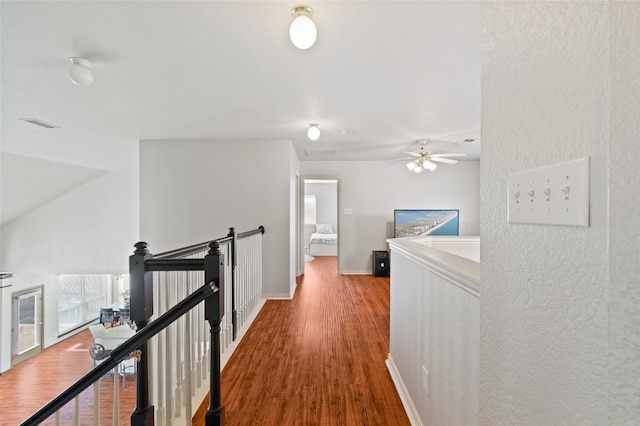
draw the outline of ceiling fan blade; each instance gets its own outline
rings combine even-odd
[[[432,157],[431,159],[430,157],[430,161],[437,162],[439,162],[447,164],[454,164],[458,163],[458,160],[448,159],[449,158]]]
[[[435,157],[463,157],[467,155],[464,153],[445,153],[443,154],[433,154],[430,156]]]
[[[403,152],[406,154],[411,155],[415,157],[419,157],[423,155],[422,154],[421,152]]]

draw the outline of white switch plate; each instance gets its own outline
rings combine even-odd
[[[589,227],[589,157],[574,160],[508,175],[508,222],[513,223],[564,225]]]
[[[353,213],[352,209],[350,208],[344,208],[344,213],[345,215],[349,215]]]

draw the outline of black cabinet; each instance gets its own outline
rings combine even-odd
[[[390,274],[389,262],[390,260],[389,251],[372,251],[372,275],[375,277],[388,277]]]

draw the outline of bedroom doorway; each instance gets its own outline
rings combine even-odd
[[[340,228],[339,224],[340,184],[340,178],[316,177],[303,177],[301,182],[300,213],[301,218],[300,222],[301,228],[300,232],[301,240],[300,246],[302,250],[301,257],[301,273],[304,273],[304,264],[312,261],[318,256],[336,256],[338,273],[340,269]]]

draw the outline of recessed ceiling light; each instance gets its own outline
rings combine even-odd
[[[38,126],[50,129],[56,128],[60,128],[61,127],[51,124],[47,123],[41,120],[34,118],[17,118],[20,120],[25,121]]]

